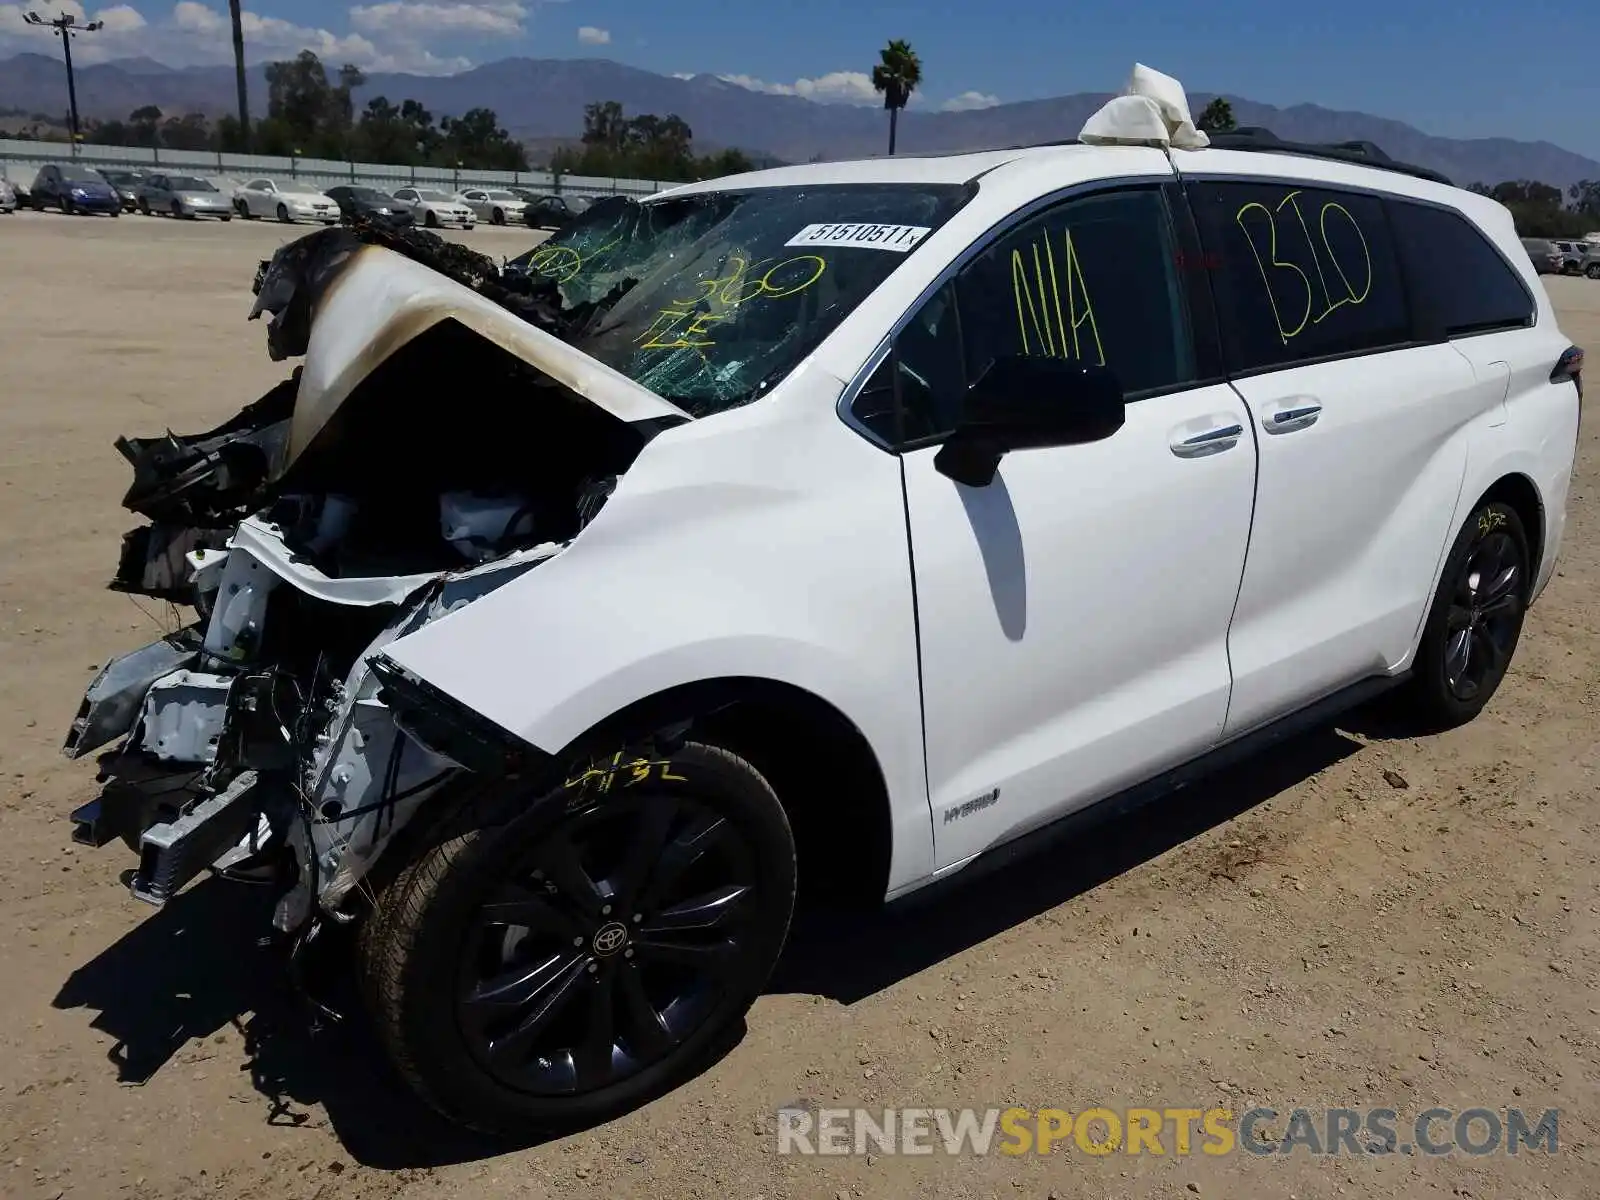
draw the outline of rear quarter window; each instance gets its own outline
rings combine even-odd
[[[1390,219],[1406,275],[1408,288],[1421,330],[1427,337],[1451,337],[1532,325],[1535,314],[1534,299],[1520,276],[1482,232],[1462,215],[1449,209],[1394,199],[1388,203]]]
[[[1210,266],[1229,363],[1234,371],[1263,370],[1298,362],[1387,349],[1411,342],[1413,334],[1405,291],[1383,202],[1375,196],[1271,182],[1193,183],[1188,190]]]

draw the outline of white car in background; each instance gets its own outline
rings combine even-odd
[[[416,223],[431,229],[447,225],[458,225],[464,229],[472,229],[478,216],[465,200],[439,189],[407,187],[394,192],[395,199],[411,213]]]
[[[0,213],[8,213],[16,211],[18,204],[17,194],[10,182],[4,177],[0,175]]]
[[[240,216],[247,218],[275,218],[288,224],[308,219],[322,222],[335,225],[340,219],[340,208],[333,199],[315,187],[294,180],[283,181],[256,177],[233,191],[233,206]]]
[[[521,223],[527,202],[512,191],[505,189],[478,189],[466,189],[460,193],[460,200],[473,210],[477,217],[494,225],[505,225],[509,223]]]

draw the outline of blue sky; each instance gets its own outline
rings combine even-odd
[[[602,0],[246,0],[250,57],[270,59],[308,45],[332,61],[354,61],[368,68],[445,72],[506,56],[571,57],[597,54],[661,73],[714,73],[763,90],[789,91],[831,103],[873,103],[866,77],[877,50],[889,37],[908,37],[924,61],[925,85],[918,107],[975,107],[1077,91],[1117,89],[1136,59],[1175,75],[1195,91],[1225,91],[1280,105],[1304,101],[1391,116],[1447,136],[1543,138],[1600,160],[1600,61],[1592,45],[1600,9],[1594,0],[1519,0],[1517,4],[1432,0],[1345,0],[1337,5],[1285,4],[1272,0],[1150,1],[1092,6],[1048,0],[989,0],[977,5],[935,6],[924,0],[791,0],[787,3],[713,0],[668,4]],[[87,16],[107,20],[107,31],[82,44],[87,59],[145,54],[174,65],[228,60],[225,0],[132,0],[97,7],[91,0]],[[85,12],[80,0],[0,3],[0,53],[54,47],[19,21],[23,8]]]

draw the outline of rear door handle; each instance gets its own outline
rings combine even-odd
[[[1216,428],[1169,443],[1173,453],[1180,458],[1197,458],[1221,452],[1230,449],[1238,443],[1244,431],[1241,424],[1236,423]]]
[[[1307,428],[1316,423],[1323,407],[1315,401],[1304,400],[1267,414],[1262,421],[1267,432],[1277,434],[1290,432]]]

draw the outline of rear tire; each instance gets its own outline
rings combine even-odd
[[[785,940],[795,897],[795,849],[787,818],[773,790],[749,763],[717,747],[688,742],[671,755],[628,752],[536,796],[520,781],[470,785],[478,789],[385,888],[360,934],[358,965],[375,1025],[399,1072],[424,1099],[458,1123],[497,1135],[591,1123],[633,1108],[686,1078],[736,1027],[763,987]]]
[[[1600,280],[1600,263],[1592,263],[1585,270],[1587,277],[1591,279]]]
[[[1468,518],[1449,553],[1419,646],[1406,698],[1411,714],[1432,731],[1450,728],[1469,722],[1483,710],[1502,682],[1518,643],[1537,564],[1532,564],[1527,533],[1516,510],[1500,501],[1481,504]]]

